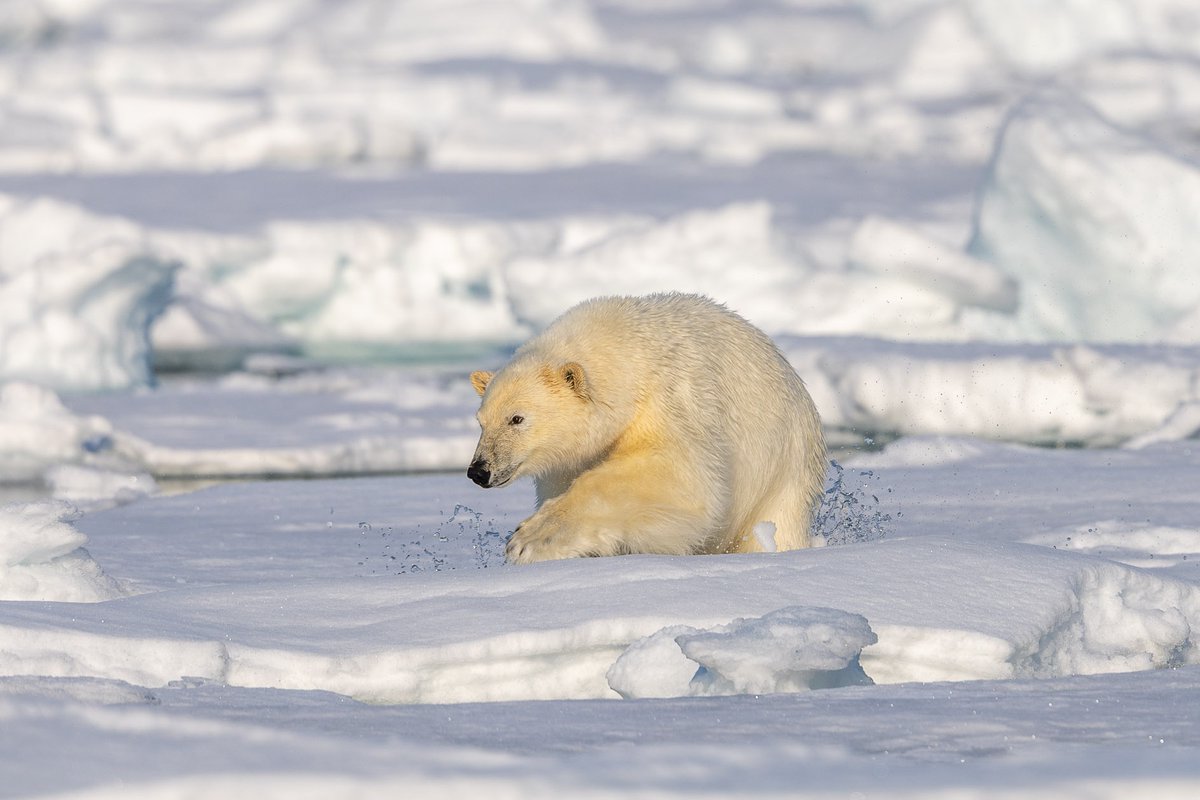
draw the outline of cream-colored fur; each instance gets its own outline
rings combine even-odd
[[[483,398],[478,417],[482,432],[469,475],[483,486],[501,486],[527,474],[536,480],[538,510],[518,527],[507,547],[508,560],[518,563],[579,556],[603,556],[627,553],[699,553],[746,552],[761,549],[751,529],[760,521],[775,523],[777,549],[808,547],[811,516],[822,490],[826,467],[825,448],[818,415],[803,383],[767,336],[738,316],[705,297],[674,294],[592,299],[571,309],[517,351],[511,362],[496,374],[476,372],[471,379]]]

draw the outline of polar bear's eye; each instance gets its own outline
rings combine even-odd
[[[524,417],[520,415],[513,415],[509,421],[509,425],[521,425],[524,421]]]

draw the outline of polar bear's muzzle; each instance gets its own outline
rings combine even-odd
[[[486,488],[490,485],[491,473],[486,464],[482,459],[477,459],[470,464],[467,471],[467,476],[479,486]]]
[[[510,466],[499,470],[493,469],[491,464],[483,458],[477,458],[468,466],[467,476],[480,487],[487,488],[494,488],[504,486],[514,478],[517,472],[517,467]]]

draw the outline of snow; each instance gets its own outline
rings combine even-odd
[[[137,226],[120,219],[97,217],[77,207],[46,199],[24,201],[0,195],[0,350],[0,376],[58,386],[92,389],[120,388],[150,380],[148,327],[169,301],[174,265],[155,257]]]
[[[159,488],[151,475],[144,473],[128,474],[112,470],[73,464],[59,464],[46,471],[44,476],[55,498],[70,502],[77,507],[82,507],[88,510],[131,502],[156,493]]]
[[[122,596],[124,592],[119,583],[105,575],[100,567],[82,547],[88,538],[71,525],[70,520],[76,513],[70,505],[58,503],[0,505],[0,600],[46,600],[67,603],[96,603]]]
[[[139,593],[100,603],[5,603],[0,610],[6,646],[0,666],[4,733],[21,745],[4,748],[10,791],[78,789],[102,798],[117,778],[127,792],[219,792],[234,785],[284,793],[295,788],[296,770],[318,772],[317,786],[335,793],[417,786],[430,793],[479,790],[542,793],[586,783],[603,797],[635,788],[685,794],[694,780],[724,793],[761,792],[802,784],[808,792],[896,788],[917,797],[931,789],[1020,793],[1185,796],[1196,787],[1194,695],[1200,688],[1200,652],[1193,637],[1200,611],[1193,485],[1200,463],[1187,443],[1131,451],[1045,450],[962,439],[951,458],[913,464],[921,443],[904,441],[873,457],[873,466],[904,507],[883,539],[786,553],[684,558],[629,557],[506,567],[488,557],[533,501],[529,488],[490,494],[445,476],[225,485],[94,512],[77,521],[99,563]],[[29,767],[50,756],[70,758],[75,770],[51,773]],[[860,678],[827,680],[858,657]],[[614,695],[610,682],[639,701],[584,700]],[[474,511],[447,507],[446,502],[470,493]],[[1125,564],[1136,547],[1146,568]],[[424,756],[396,761],[396,748]]]
[[[1179,55],[1196,55],[1197,47],[1193,34],[1200,20],[1194,7],[1170,0],[1155,0],[1137,3],[1109,0],[1097,2],[1065,2],[1048,10],[1035,0],[1020,0],[1010,3],[993,0],[972,0],[966,6],[988,38],[1009,61],[1030,72],[1047,72],[1079,61],[1085,54],[1117,51],[1148,50]]]
[[[25,58],[0,58],[12,87],[0,149],[3,224],[25,235],[6,236],[0,374],[69,390],[119,388],[152,382],[151,364],[229,369],[254,351],[398,352],[519,342],[574,302],[599,293],[678,289],[714,294],[773,334],[871,336],[894,340],[983,340],[1196,343],[1198,287],[1188,267],[1198,200],[1189,126],[1195,115],[1190,6],[1177,2],[1002,9],[996,2],[845,3],[827,14],[805,4],[722,13],[698,6],[507,2],[463,15],[457,5],[421,3],[387,13],[357,1],[225,7],[186,2],[164,9],[110,2],[70,6],[34,3],[7,23]],[[310,186],[255,187],[265,176],[230,177],[231,192],[206,170],[308,169]],[[187,213],[189,198],[218,192],[239,211],[218,231],[203,223],[229,202],[204,203]],[[1056,89],[1024,99],[1028,78],[1067,69]],[[1121,130],[1090,109],[1088,102],[1148,133]],[[979,188],[973,233],[960,207]],[[970,177],[947,195],[937,183],[952,173]],[[872,167],[855,175],[835,166],[839,159]],[[845,194],[848,181],[873,183],[873,191]],[[163,176],[154,186],[129,183],[141,175]],[[628,190],[611,203],[613,175]]]
[[[5,218],[20,227],[66,225],[94,232],[75,234],[68,253],[54,237],[28,240],[9,261],[0,375],[73,390],[124,387],[148,382],[151,353],[164,365],[229,369],[255,352],[412,354],[450,348],[466,353],[519,342],[577,301],[603,293],[639,293],[671,289],[715,295],[774,335],[852,335],[903,341],[1077,341],[1196,345],[1198,287],[1187,260],[1200,191],[1190,164],[1112,127],[1074,99],[1026,101],[1005,126],[992,167],[984,179],[968,254],[939,232],[891,217],[871,214],[852,226],[837,218],[801,223],[786,202],[737,202],[665,216],[623,212],[543,215],[533,219],[457,218],[422,214],[399,220],[271,220],[252,233],[182,231],[99,217],[54,200],[21,204]],[[55,274],[53,285],[36,276]]]
[[[0,383],[0,452],[4,453],[0,465],[0,482],[21,482],[39,478],[47,470],[57,465],[81,461],[90,453],[104,450],[111,440],[112,427],[107,420],[96,416],[79,416],[69,411],[53,391],[38,385],[20,382]]]
[[[975,454],[908,469],[901,526],[879,542],[744,557],[650,557],[554,562],[525,569],[497,568],[501,537],[533,503],[527,490],[500,495],[499,508],[479,489],[481,504],[453,519],[438,498],[461,496],[461,478],[381,479],[279,485],[263,503],[263,484],[233,484],[91,514],[82,521],[99,562],[141,593],[60,616],[50,606],[0,609],[7,639],[27,643],[0,658],[2,673],[103,677],[154,687],[191,676],[233,685],[333,691],[373,702],[453,702],[613,696],[606,673],[627,649],[648,658],[638,640],[674,625],[709,631],[727,644],[710,652],[687,632],[669,633],[686,656],[734,685],[796,686],[798,669],[834,669],[813,643],[800,650],[810,667],[777,659],[755,669],[726,666],[738,654],[788,653],[825,625],[846,659],[862,650],[861,668],[874,683],[1060,676],[1180,666],[1200,661],[1192,631],[1200,624],[1200,591],[1177,545],[1168,550],[1184,578],[1053,547],[1061,532],[1007,526],[1004,493],[970,498],[973,514],[994,516],[982,531],[943,511],[927,525],[911,522],[916,502],[934,510],[952,475],[1008,475],[1009,493],[1027,496],[1040,479],[1043,493],[1074,493],[1114,458],[1067,450],[1050,462],[1037,450],[979,443]],[[1195,454],[1179,448],[1167,453],[1173,479],[1138,478],[1134,465],[1164,462],[1163,454],[1126,450],[1123,474],[1141,481],[1140,490],[1168,494],[1194,476]],[[1126,519],[1120,499],[1106,510],[1091,500],[1065,499],[1056,519]],[[627,668],[621,691],[638,692],[636,671]],[[391,509],[408,504],[422,510],[402,522]],[[819,604],[842,612],[778,609]],[[205,531],[202,550],[188,529]],[[1178,514],[1154,524],[1178,527]],[[707,690],[730,690],[715,677]],[[778,641],[772,652],[758,640]]]
[[[1156,430],[1163,439],[1189,437],[1188,425],[1164,426],[1182,407],[1194,402],[1197,368],[1195,349],[1146,348],[1137,350],[1091,346],[1018,346],[995,343],[959,345],[899,345],[845,340],[836,342],[782,339],[783,349],[806,381],[827,427],[876,433],[962,435],[1044,444],[1078,444],[1110,446]]]
[[[0,496],[0,631],[0,796],[144,797],[583,796],[1196,797],[1200,783],[1200,504],[1200,325],[1196,254],[1200,18],[1190,1],[808,0],[498,0],[490,2],[26,0],[0,11]],[[764,552],[745,556],[589,559],[516,568],[504,565],[504,539],[534,505],[531,486],[484,493],[461,475],[478,434],[469,371],[495,367],[569,305],[594,295],[661,290],[707,292],[767,331],[810,386],[835,455],[811,551],[775,552],[770,522],[755,529]]]
[[[871,683],[858,664],[863,647],[878,641],[864,617],[834,609],[793,606],[779,609],[756,619],[737,619],[727,624],[702,631],[686,626],[670,626],[631,645],[611,666],[606,675],[609,685],[624,698],[779,693]]]
[[[1138,136],[1118,131],[1072,97],[1055,94],[1030,98],[1016,110],[1004,130],[981,197],[971,251],[1020,280],[1023,303],[1016,322],[1033,336],[1054,340],[1195,342],[1200,325],[1196,310],[1200,291],[1190,254],[1197,248],[1195,220],[1200,213],[1200,170],[1193,164],[1146,146]]]
[[[861,222],[850,242],[847,260],[851,266],[879,275],[896,275],[944,295],[965,307],[973,306],[1004,312],[1014,312],[1018,302],[1016,281],[988,263],[974,259],[950,246],[927,237],[894,221],[876,217],[868,217]]]

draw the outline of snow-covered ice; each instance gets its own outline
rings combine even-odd
[[[430,793],[494,789],[535,795],[588,781],[602,796],[638,787],[686,793],[693,773],[730,793],[867,789],[884,784],[915,797],[932,787],[997,793],[1185,796],[1195,788],[1195,719],[1188,696],[1200,690],[1194,632],[1200,619],[1200,540],[1194,539],[1196,451],[1185,443],[1133,451],[1043,450],[971,440],[902,440],[871,460],[902,512],[883,540],[780,554],[680,558],[636,557],[558,562],[517,569],[487,559],[533,498],[528,489],[489,494],[448,476],[228,485],[89,514],[76,522],[97,562],[136,593],[100,604],[6,602],[1,609],[5,735],[22,738],[4,766],[15,787],[88,788],[98,797],[115,778],[145,793],[192,790],[216,794],[234,785],[285,794],[306,751],[331,792],[382,791],[406,781]],[[847,665],[859,651],[863,685],[788,694],[692,697],[700,661],[748,691],[808,689],[795,670]],[[51,777],[28,766],[63,751],[62,728],[76,769]],[[372,701],[508,700],[486,705],[363,706],[345,694]],[[593,700],[639,681],[646,692],[684,699]],[[187,766],[168,754],[174,747],[201,748]],[[415,761],[383,758],[397,748],[427,753]],[[473,511],[448,505],[467,494]],[[144,754],[166,750],[151,768]]]
[[[1200,284],[1195,267],[1200,206],[1200,16],[1191,0],[1060,2],[973,0],[494,0],[23,1],[0,4],[0,494],[0,619],[0,796],[144,797],[583,796],[1195,797],[1200,791],[1200,449]],[[807,382],[837,454],[813,550],[776,553],[769,523],[756,530],[766,552],[746,556],[591,559],[514,568],[503,565],[503,540],[534,503],[529,486],[483,493],[461,475],[477,434],[469,370],[494,366],[571,304],[594,295],[661,290],[708,292],[768,332]]]

